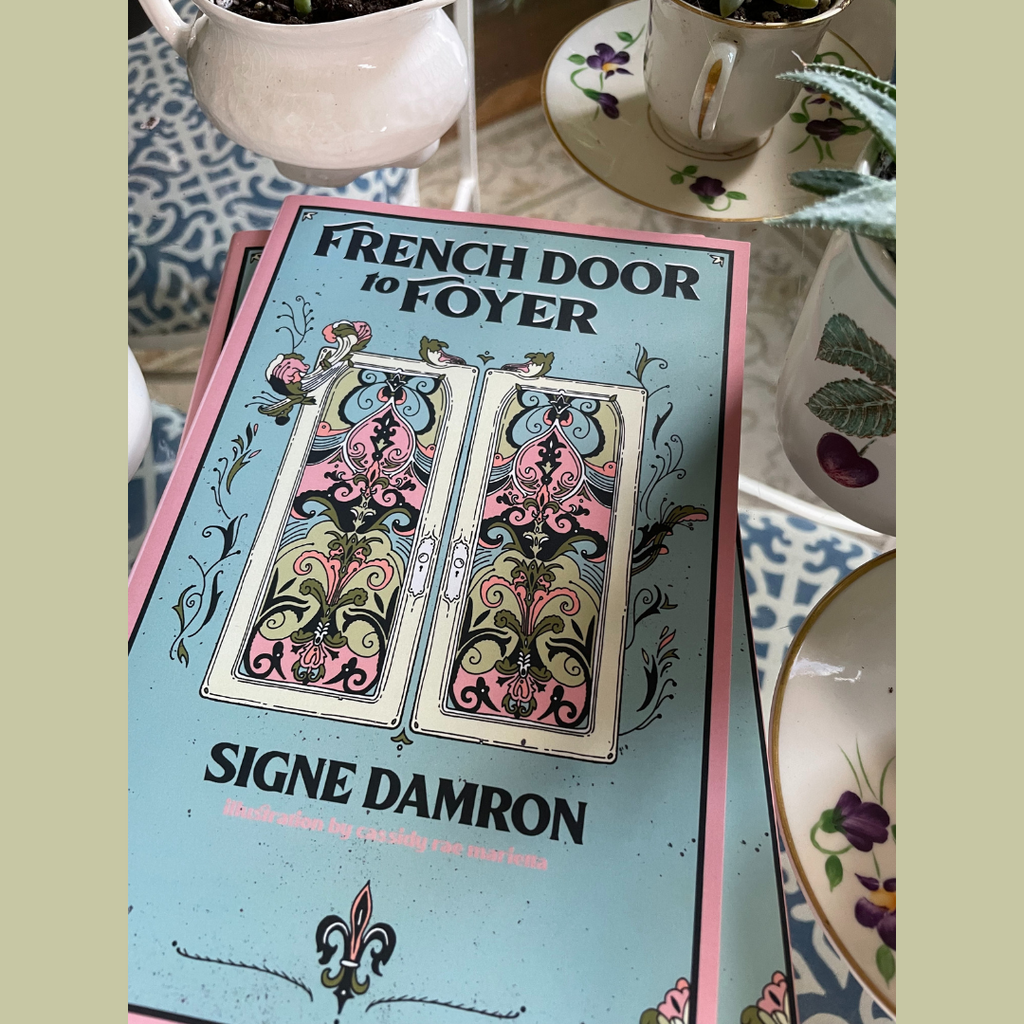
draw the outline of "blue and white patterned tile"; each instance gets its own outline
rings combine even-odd
[[[767,729],[778,674],[794,636],[813,607],[840,580],[880,552],[860,541],[801,518],[779,512],[740,510],[739,519],[764,722]],[[891,1019],[856,980],[845,961],[832,946],[799,887],[784,849],[781,856],[789,924],[795,992],[801,1024],[870,1024]]]
[[[180,410],[153,400],[151,439],[140,466],[128,484],[128,561],[130,569],[135,561],[174,466],[186,416]]]
[[[231,235],[240,230],[269,229],[284,198],[293,194],[331,195],[393,203],[408,200],[416,175],[403,168],[386,168],[362,176],[343,189],[315,188],[281,178],[272,162],[236,144],[212,127],[194,100],[184,63],[153,28],[128,43],[129,201],[129,334],[134,336],[197,331],[207,327]],[[174,0],[174,8],[186,19],[196,12],[190,0]]]
[[[741,510],[739,517],[750,609],[763,705],[767,722],[777,678],[790,644],[810,610],[836,583],[858,566],[875,557],[879,552],[862,541],[820,526],[806,519],[783,513]]]

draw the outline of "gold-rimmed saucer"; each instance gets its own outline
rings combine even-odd
[[[555,136],[571,158],[598,181],[623,196],[660,211],[697,220],[719,222],[758,221],[791,213],[816,199],[788,183],[789,173],[814,168],[852,168],[870,135],[863,122],[831,98],[802,90],[788,115],[770,131],[732,156],[689,153],[665,134],[653,118],[647,101],[642,66],[649,0],[630,0],[598,13],[572,30],[552,53],[544,72],[541,91],[544,113]],[[865,70],[872,70],[853,48],[834,33],[826,33],[818,52],[821,59]]]
[[[853,571],[824,596],[803,623],[790,648],[775,691],[770,724],[770,763],[776,812],[786,849],[802,890],[830,940],[882,1008],[895,1017],[896,989],[896,719],[895,618],[896,574],[895,551],[887,552]]]

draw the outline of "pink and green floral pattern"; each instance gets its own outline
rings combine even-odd
[[[685,1024],[689,1024],[690,1018],[690,987],[686,978],[680,978],[674,987],[667,992],[662,1002],[655,1008],[646,1009],[641,1015],[639,1024]]]
[[[338,375],[315,433],[279,546],[278,554],[240,663],[241,676],[277,686],[315,687],[351,697],[373,698],[380,688],[413,539],[417,531],[433,469],[437,433],[448,412],[440,376],[350,366]],[[270,363],[265,376],[291,406],[272,409],[271,414],[285,419],[294,404],[309,403],[309,365],[293,354],[283,354]],[[370,337],[369,325],[340,321],[323,329],[326,340],[364,344]]]
[[[761,997],[756,1003],[744,1009],[741,1014],[740,1024],[794,1024],[787,978],[783,973],[778,971],[773,974],[772,981],[763,988]]]
[[[531,721],[566,730],[585,730],[590,723],[596,649],[605,584],[605,565],[612,519],[611,510],[621,443],[621,416],[615,401],[572,397],[556,390],[518,386],[510,398],[496,435],[482,520],[472,551],[474,571],[464,623],[457,636],[456,656],[448,688],[448,707],[456,713]]]

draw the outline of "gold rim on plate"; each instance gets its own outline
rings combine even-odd
[[[896,549],[884,553],[857,568],[841,580],[822,598],[805,619],[793,640],[781,669],[772,704],[769,741],[770,751],[771,785],[776,814],[792,867],[797,875],[801,889],[833,945],[861,983],[871,994],[882,1008],[895,1018],[895,1005],[890,995],[882,992],[842,942],[816,897],[798,856],[786,814],[779,781],[779,752],[778,737],[783,699],[790,673],[798,655],[815,623],[836,598],[858,580],[879,567],[895,559]]]

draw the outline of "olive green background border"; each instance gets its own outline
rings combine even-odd
[[[1016,150],[1003,113],[1019,96],[1018,62],[1000,8],[948,0],[903,2],[899,6],[898,63],[902,105],[900,171],[900,392],[898,612],[901,927],[900,964],[901,1022],[1011,1020],[1020,1004],[1018,859],[1021,727],[1021,670],[1009,646],[1020,636],[1021,543],[1018,539],[1021,458],[1012,442],[1020,433],[1020,204]]]
[[[5,5],[3,28],[5,250],[3,434],[6,526],[3,737],[5,870],[4,920],[5,1016],[18,1021],[122,1021],[126,1005],[125,856],[126,719],[122,625],[125,600],[125,9],[119,0],[41,0]],[[902,0],[899,16],[902,200],[900,209],[901,373],[899,602],[902,937],[900,952],[901,1022],[1009,1020],[1019,1001],[1017,862],[1022,689],[1015,642],[1020,634],[1019,454],[1021,201],[1016,162],[1020,102],[1013,9],[951,0]]]
[[[3,561],[2,722],[3,806],[3,1018],[12,1021],[122,1021],[125,1013],[126,735],[124,646],[126,541],[125,286],[125,8],[114,0],[32,0],[3,6],[2,118],[3,275],[2,390],[3,512],[7,542]]]

